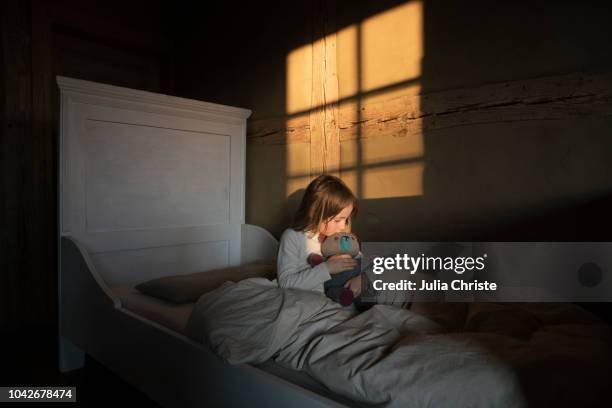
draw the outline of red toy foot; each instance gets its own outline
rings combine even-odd
[[[348,306],[352,304],[354,296],[352,291],[346,287],[340,295],[339,300],[341,305],[344,306]]]
[[[313,253],[308,256],[307,261],[313,267],[323,262],[323,258],[322,256],[318,254]]]

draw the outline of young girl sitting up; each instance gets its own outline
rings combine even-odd
[[[332,278],[333,275],[356,268],[357,262],[348,255],[336,255],[314,267],[310,266],[307,260],[310,253],[321,254],[321,243],[326,237],[339,232],[350,232],[351,221],[357,212],[357,199],[351,191],[339,178],[329,175],[321,175],[311,181],[306,190],[290,227],[284,231],[281,237],[277,265],[277,280],[280,287],[316,291],[324,293],[324,283]],[[346,282],[345,286],[352,291],[355,298],[361,294],[361,275],[357,275]],[[362,256],[360,251],[358,258]]]

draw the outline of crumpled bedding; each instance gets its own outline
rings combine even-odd
[[[420,313],[390,305],[377,305],[358,315],[353,308],[344,308],[318,293],[293,289],[282,289],[265,279],[255,278],[235,283],[229,282],[199,298],[186,329],[187,334],[197,341],[206,343],[222,358],[230,364],[259,363],[271,359],[284,366],[306,372],[333,391],[362,403],[388,407],[520,407],[527,405],[516,371],[505,361],[469,336],[450,336],[444,325]]]
[[[612,335],[611,326],[577,305],[566,303],[420,303],[412,305],[411,310],[438,323],[446,329],[444,336],[459,340],[468,338],[512,367],[519,379],[523,392],[530,407],[598,407],[610,405],[610,391],[612,384]]]

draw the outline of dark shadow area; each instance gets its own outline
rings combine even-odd
[[[612,193],[609,181],[604,191],[600,188],[601,170],[610,168],[606,158],[597,152],[610,147],[610,141],[602,139],[601,134],[606,132],[600,116],[586,116],[556,121],[533,121],[467,125],[444,130],[426,131],[424,135],[426,161],[422,205],[430,210],[411,235],[417,239],[430,239],[485,241],[610,241],[612,233],[605,209]],[[594,3],[543,1],[538,2],[516,1],[493,5],[483,1],[471,2],[469,9],[463,4],[434,0],[424,1],[424,56],[421,82],[423,94],[447,89],[476,87],[484,84],[585,71],[612,71],[612,55],[601,52],[612,32],[601,9]],[[448,228],[441,227],[432,235],[425,225],[435,225],[438,216]],[[436,109],[423,99],[424,111]],[[427,122],[436,120],[435,116],[423,119]],[[417,205],[407,200],[406,207]]]
[[[608,215],[612,200],[609,178],[605,189],[601,190],[602,170],[610,174],[610,155],[602,155],[600,150],[610,151],[610,139],[603,137],[610,122],[594,115],[555,121],[535,121],[464,126],[424,133],[425,153],[424,196],[390,203],[372,203],[377,206],[405,213],[405,235],[400,239],[429,240],[505,241],[612,241],[612,223]],[[597,3],[515,1],[496,4],[478,1],[466,8],[464,4],[434,0],[426,0],[424,4],[424,56],[421,82],[423,94],[449,89],[476,87],[488,83],[578,72],[612,71],[612,55],[600,51],[608,48],[607,40],[612,34],[612,28],[606,22],[609,16]],[[612,321],[611,303],[584,303],[580,305],[608,321]],[[423,100],[424,110],[436,109]],[[435,120],[435,116],[425,118],[425,122]]]
[[[31,326],[26,325],[18,330],[2,330],[0,334],[3,339],[3,344],[9,352],[3,359],[3,367],[0,377],[0,381],[3,386],[25,386],[76,387],[76,403],[65,404],[70,406],[83,407],[106,407],[116,405],[118,401],[122,401],[126,406],[159,407],[156,403],[92,358],[86,354],[85,367],[66,373],[60,373],[57,368],[57,349],[58,345],[57,330],[52,324]],[[40,403],[20,403],[19,406],[40,406]]]

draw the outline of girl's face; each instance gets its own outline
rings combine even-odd
[[[332,235],[336,233],[345,231],[349,217],[353,209],[353,205],[351,204],[343,209],[340,213],[324,222],[319,226],[319,233],[328,236]]]

